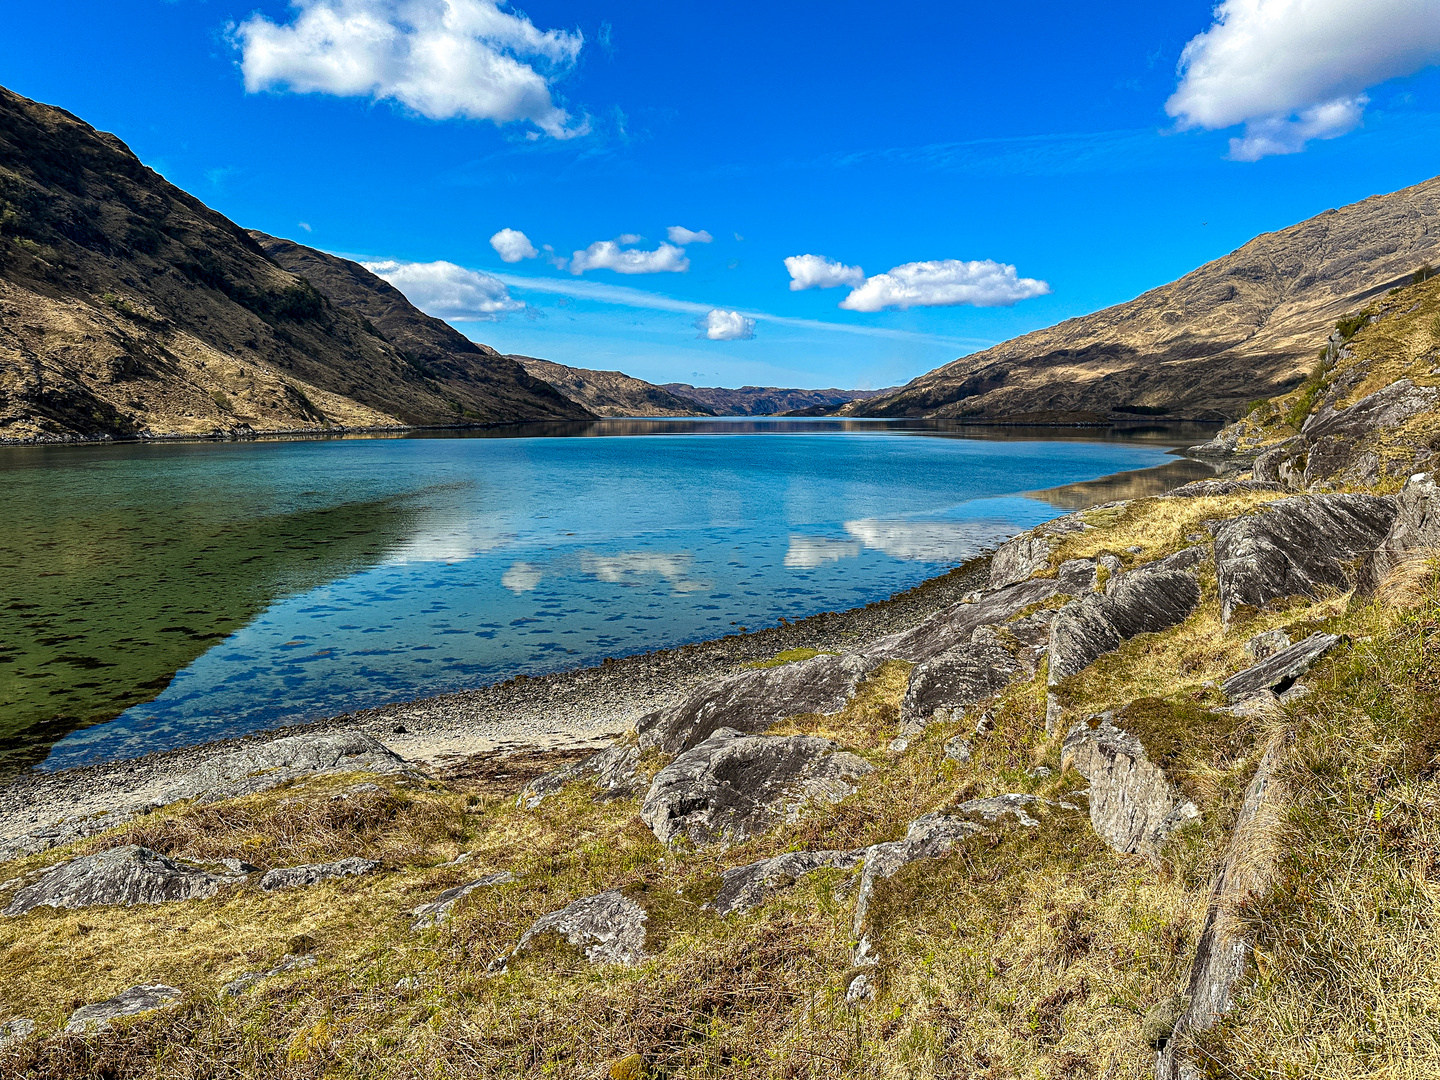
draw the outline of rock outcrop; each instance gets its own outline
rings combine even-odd
[[[832,868],[851,870],[865,858],[865,849],[846,851],[793,852],[723,871],[721,888],[713,900],[706,905],[722,916],[749,911],[761,905],[769,895],[792,884],[801,877],[820,869]]]
[[[279,964],[265,971],[245,973],[221,987],[218,997],[222,998],[238,996],[264,980],[293,971],[314,967],[317,961],[313,954],[286,956]]]
[[[1257,512],[1226,521],[1214,528],[1214,551],[1223,618],[1228,622],[1241,605],[1260,606],[1277,599],[1298,595],[1318,597],[1323,589],[1350,590],[1357,582],[1352,562],[1374,552],[1382,543],[1396,517],[1396,501],[1390,497],[1350,494],[1303,495],[1277,501]]]
[[[332,862],[271,869],[260,878],[259,887],[263,892],[287,888],[310,886],[327,880],[373,873],[382,866],[378,861],[353,857]]]
[[[515,880],[512,872],[502,871],[485,875],[466,884],[443,891],[435,900],[418,906],[410,910],[409,914],[415,917],[411,930],[416,932],[435,927],[447,920],[458,902],[475,890],[486,887],[509,883]]]
[[[20,915],[40,906],[71,909],[103,905],[153,904],[211,897],[225,886],[245,881],[245,875],[213,874],[199,867],[178,862],[144,847],[129,845],[74,859],[54,868],[33,884],[18,891],[3,913],[8,916]]]
[[[1300,642],[1270,654],[1255,665],[1236,674],[1222,684],[1220,688],[1230,702],[1239,701],[1267,691],[1280,694],[1289,689],[1296,679],[1307,672],[1323,656],[1342,640],[1338,635],[1316,632]]]
[[[1065,737],[1062,748],[1062,768],[1073,767],[1089,781],[1089,814],[1094,829],[1116,852],[1157,856],[1173,831],[1201,815],[1197,807],[1179,793],[1160,767],[1151,762],[1139,739],[1115,726],[1109,713],[1077,724]]]
[[[0,1048],[4,1048],[8,1044],[22,1040],[34,1033],[36,1026],[35,1022],[27,1018],[19,1018],[0,1023]]]
[[[818,802],[837,802],[855,790],[855,781],[873,771],[873,767],[856,755],[839,750],[830,740],[808,736],[769,737],[744,735],[732,729],[721,729],[659,771],[645,799],[639,816],[667,844],[683,836],[697,845],[736,842],[763,832],[784,820],[795,820],[806,806]]]
[[[517,807],[532,809],[571,782],[582,779],[593,779],[599,788],[598,798],[602,801],[633,796],[644,788],[637,770],[640,751],[637,741],[627,737],[617,741],[587,758],[537,778],[525,786],[517,798]]]
[[[1034,672],[1001,645],[983,641],[957,647],[917,666],[912,670],[901,708],[900,735],[919,734],[930,722],[958,720],[967,707],[987,700],[1021,677]]]
[[[1049,681],[1052,686],[1083,670],[1098,657],[1118,648],[1137,634],[1159,632],[1181,623],[1200,603],[1200,588],[1192,570],[1206,553],[1199,547],[1185,550],[1151,564],[1111,578],[1103,593],[1089,595],[1060,609],[1051,626],[1049,649]]]
[[[1388,531],[1370,558],[1363,565],[1357,590],[1369,595],[1378,589],[1385,579],[1409,558],[1440,553],[1440,488],[1433,473],[1419,473],[1409,478],[1404,488],[1396,498],[1396,515]]]
[[[643,907],[616,889],[599,894],[578,900],[564,908],[541,917],[526,931],[513,951],[491,966],[492,973],[503,971],[510,959],[527,951],[542,934],[554,933],[582,951],[591,964],[611,963],[634,967],[650,956],[645,950],[647,913]]]
[[[178,1000],[181,995],[180,991],[167,985],[158,983],[134,986],[108,1000],[79,1008],[72,1013],[64,1029],[66,1034],[96,1034],[107,1030],[114,1020],[155,1011]]]
[[[1189,1053],[1193,1035],[1211,1030],[1232,1005],[1234,990],[1245,970],[1253,943],[1236,917],[1244,903],[1270,886],[1274,872],[1274,850],[1269,840],[1280,811],[1280,792],[1276,777],[1284,746],[1278,740],[1267,749],[1246,791],[1219,876],[1214,883],[1186,989],[1187,1004],[1157,1058],[1156,1080],[1199,1080],[1205,1074],[1197,1068]]]
[[[412,771],[408,763],[372,737],[354,731],[288,737],[243,748],[205,761],[182,780],[167,790],[158,802],[165,804],[186,798],[209,802],[252,794],[302,776],[352,771],[392,774]]]
[[[1089,527],[1079,513],[1064,516],[1017,535],[999,546],[991,558],[988,589],[996,590],[1025,581],[1047,568],[1051,556],[1062,539],[1069,535],[1084,531]]]
[[[657,748],[671,754],[687,751],[710,737],[717,729],[728,728],[747,734],[756,733],[783,719],[805,713],[833,714],[840,711],[854,694],[858,684],[879,661],[853,654],[816,656],[806,660],[764,668],[746,670],[700,686],[676,706],[649,714],[638,720],[636,728],[641,749]]]

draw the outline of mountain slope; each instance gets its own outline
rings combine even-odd
[[[516,355],[515,359],[533,376],[550,384],[566,396],[600,417],[644,416],[649,417],[715,415],[712,410],[698,402],[677,396],[668,390],[616,371],[601,371],[570,367],[549,361]]]
[[[365,320],[330,302],[306,280],[275,265],[245,231],[147,168],[114,136],[96,131],[70,114],[0,89],[0,439],[40,439],[323,430],[343,427],[454,424],[466,407],[444,383],[401,352]],[[500,406],[488,415],[496,419],[528,419],[530,414]]]
[[[661,388],[680,397],[705,405],[718,415],[751,416],[778,415],[803,410],[828,410],[855,400],[863,400],[892,393],[895,388],[877,390],[803,389],[745,386],[735,389],[712,387],[697,387],[681,383],[666,383]]]
[[[1253,400],[1282,393],[1302,381],[1315,362],[1315,347],[1338,318],[1408,278],[1421,264],[1440,262],[1440,177],[1421,184],[1324,213],[1289,228],[1257,237],[1243,247],[1135,300],[1023,336],[935,369],[889,396],[842,407],[842,415],[951,417],[985,421],[1078,422],[1153,416],[1193,419],[1233,419]]]
[[[527,373],[523,366],[486,345],[477,344],[440,319],[429,316],[412,305],[401,292],[360,264],[251,229],[249,234],[272,260],[284,269],[308,280],[330,303],[364,318],[410,362],[436,383],[453,402],[459,403],[462,419],[489,421],[584,419],[592,414],[547,383]]]

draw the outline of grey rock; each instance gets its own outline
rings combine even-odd
[[[959,719],[968,707],[989,699],[1019,679],[1033,672],[998,644],[964,644],[912,668],[900,713],[900,732],[905,735],[919,734],[931,722]]]
[[[157,802],[164,804],[190,798],[208,802],[237,797],[269,789],[285,781],[309,775],[353,771],[387,774],[412,771],[408,763],[371,737],[359,732],[333,733],[287,737],[220,755],[201,764],[165,792]]]
[[[1252,660],[1261,661],[1288,647],[1292,644],[1291,637],[1282,629],[1273,629],[1256,634],[1248,640],[1245,646],[1245,652]]]
[[[313,885],[326,880],[372,873],[380,868],[380,862],[357,857],[332,862],[271,869],[260,878],[259,887],[264,891]]]
[[[667,753],[680,753],[695,747],[721,727],[755,734],[777,722],[796,715],[809,713],[834,714],[843,709],[866,674],[880,662],[877,658],[852,654],[843,656],[826,655],[769,668],[752,669],[703,684],[675,707],[650,713],[639,720],[636,728],[641,749],[657,748]]]
[[[1149,760],[1139,739],[1115,726],[1109,713],[1078,724],[1067,734],[1062,746],[1062,769],[1072,766],[1089,781],[1089,806],[1091,821],[1097,833],[1117,852],[1157,856],[1170,834],[1187,822],[1199,818],[1199,810],[1176,790],[1162,770]]]
[[[897,737],[887,744],[887,752],[898,755],[908,749],[909,743],[908,738],[902,737]]]
[[[45,851],[92,836],[127,823],[135,818],[143,806],[136,805],[94,814],[72,817],[50,822],[41,827],[0,839],[0,863]]]
[[[509,883],[515,880],[512,872],[504,871],[485,875],[474,881],[444,891],[433,901],[415,907],[408,913],[416,917],[411,930],[417,932],[440,925],[448,918],[456,903],[477,889]]]
[[[1396,517],[1396,502],[1393,498],[1347,494],[1299,496],[1280,500],[1260,511],[1223,522],[1215,530],[1215,556],[1223,619],[1229,622],[1240,605],[1260,606],[1274,599],[1297,595],[1315,597],[1328,588],[1344,591],[1355,585],[1350,564],[1360,556],[1371,554],[1380,546]]]
[[[1367,595],[1374,592],[1389,575],[1416,553],[1429,553],[1440,549],[1440,488],[1433,473],[1420,473],[1410,477],[1401,493],[1396,498],[1396,515],[1385,536],[1373,554],[1365,563],[1360,574],[1359,590]]]
[[[224,985],[219,992],[219,998],[224,998],[238,996],[263,980],[275,977],[286,972],[314,967],[318,961],[314,955],[291,955],[283,958],[279,964],[267,971],[246,973]]]
[[[806,874],[825,868],[852,869],[865,858],[865,849],[850,851],[793,852],[723,871],[721,888],[714,899],[706,905],[722,916],[751,910],[761,905],[769,894],[788,886]]]
[[[1159,1055],[1156,1070],[1157,1080],[1190,1080],[1201,1075],[1188,1051],[1193,1035],[1211,1030],[1231,1007],[1235,988],[1246,969],[1252,943],[1235,917],[1248,899],[1263,894],[1274,878],[1273,848],[1266,839],[1281,811],[1276,775],[1284,745],[1278,740],[1269,746],[1248,786],[1220,873],[1214,884],[1187,985],[1188,1002]]]
[[[785,820],[796,820],[806,806],[816,802],[837,802],[855,790],[854,781],[874,770],[858,756],[840,750],[829,740],[807,736],[772,737],[743,735],[731,729],[722,729],[659,771],[645,799],[639,816],[665,844],[683,836],[697,844],[731,843],[763,832]]]
[[[1268,448],[1257,457],[1253,464],[1252,475],[1256,482],[1273,484],[1282,489],[1298,489],[1304,486],[1307,442],[1303,437],[1296,436]]]
[[[1160,498],[1168,498],[1230,497],[1235,495],[1259,492],[1269,492],[1284,493],[1285,486],[1273,480],[1266,481],[1257,477],[1251,480],[1223,479],[1209,479],[1193,481],[1175,488]],[[1259,467],[1258,459],[1255,466]]]
[[[1402,379],[1362,399],[1354,405],[1344,409],[1322,407],[1307,419],[1301,429],[1302,435],[1312,442],[1328,436],[1359,438],[1379,429],[1397,427],[1423,412],[1433,409],[1440,400],[1440,388],[1415,386],[1409,379]]]
[[[1041,578],[1027,581],[985,594],[979,601],[971,604],[955,604],[933,614],[912,629],[878,639],[865,649],[864,654],[878,662],[883,659],[898,659],[921,663],[970,641],[975,631],[982,626],[1003,626],[1025,609],[1062,593],[1058,580]]]
[[[178,862],[144,847],[129,845],[70,860],[52,869],[35,883],[18,891],[3,913],[8,916],[21,915],[39,906],[71,909],[102,905],[153,904],[211,897],[223,887],[244,880],[244,875],[212,874],[199,867]]]
[[[524,933],[512,954],[492,965],[492,971],[503,970],[509,958],[526,951],[537,936],[550,932],[554,932],[581,950],[591,964],[608,963],[635,966],[650,956],[645,950],[647,914],[643,907],[617,890],[613,890],[579,900],[560,910],[541,917]]]
[[[957,735],[946,741],[943,752],[945,757],[960,764],[966,764],[970,762],[972,755],[970,743],[962,736]]]
[[[639,746],[635,740],[627,738],[618,740],[590,757],[539,777],[526,785],[517,798],[517,806],[523,809],[534,809],[546,798],[562,789],[569,782],[592,777],[600,789],[598,798],[602,801],[629,797],[637,793],[643,786],[638,773]]]
[[[873,960],[873,947],[869,946],[866,933],[868,910],[878,882],[891,877],[905,866],[920,859],[939,858],[949,854],[963,840],[984,830],[984,826],[970,817],[934,813],[921,816],[909,825],[904,839],[873,845],[865,851],[860,884],[857,894],[853,933],[862,942],[857,952],[857,961]]]
[[[1304,674],[1326,653],[1341,641],[1339,636],[1317,632],[1300,642],[1272,654],[1257,664],[1239,673],[1222,683],[1221,689],[1229,702],[1239,701],[1268,690],[1278,694],[1290,688],[1295,679]]]
[[[1079,513],[1066,515],[1019,534],[1002,544],[992,556],[988,586],[990,590],[997,590],[1026,580],[1047,567],[1050,556],[1064,537],[1091,528]]]
[[[1040,823],[1026,812],[1026,808],[1038,804],[1040,800],[1030,794],[1014,793],[967,801],[954,808],[950,815],[957,817],[975,817],[988,824],[999,824],[1006,818],[1014,818],[1017,824],[1027,827],[1036,827]]]
[[[1098,559],[1072,559],[1061,563],[1056,572],[1056,579],[1057,592],[1072,595],[1080,595],[1094,591],[1098,583]]]
[[[137,1015],[157,1010],[177,1000],[181,995],[178,989],[159,983],[135,986],[106,1001],[81,1007],[71,1015],[64,1029],[66,1034],[91,1034],[106,1031],[115,1019]]]
[[[0,1024],[0,1049],[13,1042],[17,1042],[29,1037],[35,1031],[36,1025],[34,1021],[26,1018],[17,1018]]]
[[[1104,592],[1071,602],[1059,611],[1052,624],[1049,648],[1049,681],[1052,686],[1084,669],[1098,657],[1112,651],[1137,634],[1162,631],[1183,621],[1200,602],[1200,587],[1191,571],[1199,551],[1203,559],[1203,549],[1197,547],[1110,579]]]
[[[1059,696],[1052,692],[1047,692],[1046,699],[1045,726],[1046,737],[1051,737],[1060,731],[1064,718],[1064,707]]]

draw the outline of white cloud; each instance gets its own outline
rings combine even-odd
[[[585,40],[579,31],[539,30],[524,16],[504,11],[500,0],[293,0],[294,20],[280,25],[257,13],[232,29],[233,40],[242,51],[241,67],[248,92],[271,89],[393,100],[430,119],[467,118],[505,123],[527,121],[554,138],[568,138],[586,132],[588,124],[573,124],[567,111],[555,103],[550,89],[553,78],[574,64]]]
[[[684,227],[676,225],[668,227],[667,234],[668,238],[671,243],[682,246],[693,243],[711,243],[713,239],[712,235],[706,230],[693,231]]]
[[[577,276],[590,269],[607,269],[624,274],[642,274],[664,272],[686,272],[690,265],[683,249],[668,243],[661,243],[654,251],[648,251],[622,247],[622,245],[637,242],[640,238],[627,233],[614,241],[597,241],[585,249],[575,251],[571,258],[569,271]]]
[[[854,287],[861,285],[866,278],[861,266],[848,266],[820,255],[806,254],[784,258],[784,264],[792,279],[789,286],[791,291],[799,291],[812,288],[828,288],[843,285]]]
[[[499,231],[490,238],[490,244],[505,263],[516,263],[528,258],[536,258],[539,253],[524,233],[516,229],[506,228]]]
[[[1052,290],[1048,284],[1040,280],[1018,277],[1015,266],[991,261],[935,260],[905,264],[867,279],[839,304],[842,309],[872,313],[892,307],[904,310],[912,307],[970,305],[980,307],[1008,306],[1022,300],[1049,294]]]
[[[784,566],[795,568],[815,568],[830,562],[858,556],[861,552],[861,543],[854,541],[841,541],[818,537],[791,535],[787,552],[784,558]]]
[[[534,590],[543,578],[543,571],[541,567],[525,561],[517,561],[510,566],[501,577],[502,586],[516,595]]]
[[[702,331],[702,336],[713,341],[747,340],[753,338],[756,320],[737,311],[721,309],[713,309],[696,320],[695,326]]]
[[[449,262],[413,263],[386,260],[362,263],[365,267],[397,288],[417,307],[431,316],[459,321],[489,319],[503,313],[522,310],[525,305],[510,298],[507,286],[495,276],[465,268]]]
[[[298,226],[306,232],[309,233],[313,231],[311,225],[307,223],[302,221],[303,222],[298,222]]]
[[[1214,25],[1188,42],[1180,58],[1180,83],[1165,109],[1184,128],[1222,129],[1245,123],[1244,136],[1231,140],[1231,156],[1241,161],[1300,151],[1309,140],[1335,138],[1359,125],[1367,99],[1365,89],[1440,61],[1440,0],[1368,0],[1361,6],[1350,0],[1224,0],[1215,10]]]

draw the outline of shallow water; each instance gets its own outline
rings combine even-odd
[[[590,663],[886,598],[1067,507],[1105,498],[1065,485],[1169,462],[1164,433],[1129,439],[961,437],[941,425],[774,421],[612,422],[523,428],[466,437],[6,449],[0,452],[4,522],[0,547],[0,765],[62,767],[232,735],[306,718]]]

